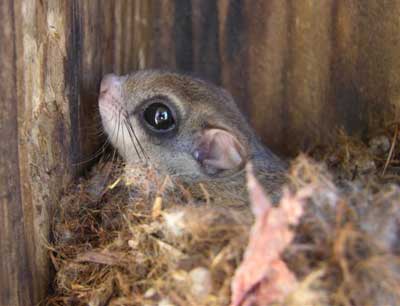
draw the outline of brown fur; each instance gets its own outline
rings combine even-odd
[[[208,192],[211,198],[243,205],[247,200],[245,186],[244,163],[238,168],[221,171],[216,174],[208,174],[202,166],[193,156],[192,152],[196,142],[196,138],[207,128],[218,128],[229,132],[236,138],[246,151],[245,162],[251,161],[266,190],[274,197],[278,196],[280,187],[284,180],[283,172],[285,168],[284,163],[269,150],[263,146],[237,107],[231,95],[226,91],[202,80],[179,74],[169,72],[153,70],[143,70],[120,78],[120,89],[116,89],[112,96],[112,107],[104,106],[100,99],[99,103],[104,127],[112,143],[118,150],[128,164],[136,162],[140,160],[126,125],[120,122],[124,118],[129,121],[139,141],[150,161],[158,170],[163,171],[172,177],[178,177],[182,182],[187,183],[193,194],[201,196]],[[148,133],[138,117],[141,109],[141,102],[156,96],[165,96],[178,112],[178,123],[177,132],[173,136],[157,137]],[[196,183],[203,183],[202,188]],[[120,116],[117,111],[122,111]]]

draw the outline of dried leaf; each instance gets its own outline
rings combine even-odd
[[[124,254],[120,252],[112,252],[114,253],[104,252],[102,253],[94,251],[89,251],[78,255],[75,260],[77,262],[91,262],[100,264],[111,265],[120,265],[123,261]]]
[[[281,201],[279,207],[272,207],[271,202],[265,194],[261,186],[252,173],[251,165],[248,165],[247,170],[248,187],[253,214],[255,215],[256,219],[251,231],[249,243],[246,251],[244,255],[244,260],[236,271],[232,284],[232,293],[231,306],[259,304],[262,300],[262,305],[267,305],[278,302],[283,301],[287,294],[291,292],[297,285],[297,279],[282,260],[280,255],[292,240],[294,235],[289,226],[297,224],[303,212],[302,205],[305,199],[309,195],[310,190],[304,190],[294,195],[292,195],[285,191]]]

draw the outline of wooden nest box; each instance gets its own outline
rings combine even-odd
[[[331,141],[334,128],[342,127],[350,134],[362,136],[396,117],[400,107],[400,1],[309,1],[174,0],[168,1],[143,0],[129,1],[73,0],[65,1],[5,0],[0,3],[0,63],[0,140],[0,305],[24,306],[37,304],[47,293],[51,282],[47,242],[50,238],[52,207],[57,204],[65,187],[87,164],[81,162],[91,156],[101,144],[101,140],[92,135],[96,123],[98,85],[103,74],[111,72],[123,73],[142,68],[165,68],[194,73],[228,89],[264,141],[277,152],[292,155],[318,142]]]

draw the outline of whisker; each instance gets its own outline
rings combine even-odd
[[[125,140],[125,133],[123,132],[125,132],[123,128],[122,130],[122,134],[123,146],[124,154],[126,155],[127,154]]]
[[[121,110],[119,110],[118,115],[117,126],[118,126],[117,130],[116,141],[117,143],[119,139],[119,133],[121,125],[121,112],[122,114]]]
[[[105,151],[110,144],[110,139],[112,139],[114,135],[116,129],[116,125],[114,125],[113,131],[111,137],[107,137],[107,138],[101,147],[89,158],[85,160],[80,161],[73,164],[74,166],[78,166],[92,161],[94,160],[101,155],[104,154]],[[111,121],[112,121],[116,118],[111,117],[110,120]],[[101,130],[103,130],[103,134],[107,134],[104,131],[104,129]]]
[[[128,129],[128,132],[130,129],[132,133],[137,142],[140,149],[143,155],[146,160],[149,160],[149,158],[140,142],[131,124],[127,119],[127,116],[125,116],[125,121],[127,125]]]
[[[73,163],[74,166],[78,166],[92,161],[96,159],[98,157],[103,154],[109,144],[110,144],[108,140],[106,140],[100,148],[89,158],[88,159]]]
[[[113,153],[112,157],[111,162],[114,162],[114,158],[115,160],[117,150],[115,148],[113,149]]]
[[[146,160],[150,160],[150,159],[146,152],[141,144],[141,143],[136,135],[132,126],[130,122],[128,120],[128,126],[129,128],[132,132],[136,140],[143,155]]]
[[[89,130],[85,133],[87,136],[98,137],[105,135],[106,135],[105,131],[103,129],[99,129],[97,130],[93,130],[91,131]]]
[[[142,159],[137,147],[134,140],[134,132],[132,136],[132,132],[130,128],[129,129],[129,124],[126,118],[124,118],[124,123],[127,128],[128,133],[131,139],[131,141],[133,145],[137,155],[142,162]],[[136,140],[136,137],[135,138]]]

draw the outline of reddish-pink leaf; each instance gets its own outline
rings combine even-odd
[[[243,261],[236,271],[232,284],[232,293],[231,306],[248,305],[254,304],[265,305],[282,301],[297,285],[297,281],[294,275],[288,268],[281,258],[281,253],[292,241],[294,234],[289,227],[291,225],[296,225],[303,213],[302,205],[304,201],[310,194],[310,190],[303,190],[294,195],[285,191],[278,207],[272,207],[271,202],[265,194],[261,186],[252,173],[251,165],[248,165],[247,170],[248,189],[253,213],[256,219],[251,231],[250,236],[249,243],[245,253]]]

